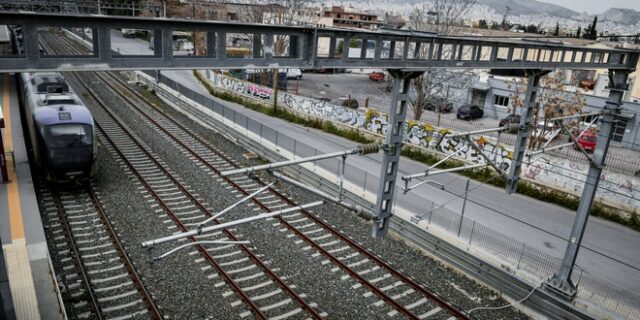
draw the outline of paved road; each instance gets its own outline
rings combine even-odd
[[[503,234],[508,235],[539,249],[561,257],[567,242],[561,239],[568,238],[575,213],[559,206],[538,201],[519,195],[506,195],[504,190],[484,185],[477,187],[478,182],[471,182],[473,190],[469,195],[469,199],[475,203],[467,203],[466,216],[492,228]],[[583,246],[600,252],[600,254],[583,248],[580,252],[577,262],[583,269],[602,278],[635,292],[640,290],[640,272],[616,263],[602,256],[604,254],[640,269],[640,234],[622,226],[598,218],[592,217],[586,231]],[[296,137],[298,141],[314,147],[320,152],[331,152],[354,146],[353,142],[316,130],[310,129],[261,114],[245,108],[239,105],[220,100],[223,104],[289,137]],[[447,203],[446,207],[459,213],[462,202],[458,197],[427,184],[406,195],[399,194],[396,201],[400,207],[417,212],[425,212],[431,200],[437,204]],[[380,154],[369,157],[349,157],[348,164],[368,171],[368,185],[372,185],[371,180],[377,179],[380,165]],[[192,75],[191,71],[163,71],[165,75],[204,94],[208,93]],[[446,190],[459,194],[463,193],[465,180],[461,176],[449,174],[432,177],[437,181],[446,185]],[[424,171],[427,166],[403,157],[399,170],[399,176]],[[125,53],[129,39],[123,39],[114,43]],[[362,185],[364,177],[356,178],[349,179],[353,184]]]

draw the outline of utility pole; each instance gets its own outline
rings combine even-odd
[[[624,94],[627,89],[627,82],[629,70],[613,70],[609,69],[609,76],[610,81],[609,86],[610,93],[605,105],[601,119],[600,129],[597,139],[598,143],[594,152],[581,198],[565,253],[559,272],[555,274],[553,278],[547,282],[547,286],[564,298],[571,300],[577,294],[577,288],[571,278],[577,256],[579,250],[595,195],[599,184],[602,171],[607,154],[617,116],[620,115],[622,102]],[[622,59],[621,55],[612,58]]]
[[[507,18],[508,14],[511,9],[509,6],[506,6],[506,10],[504,15],[503,17],[502,26],[503,30],[506,30],[507,24]]]
[[[529,131],[531,124],[535,108],[537,93],[539,89],[540,78],[549,71],[535,70],[527,70],[528,78],[527,91],[525,97],[524,104],[522,108],[519,130],[514,147],[514,151],[507,183],[506,190],[507,194],[512,194],[516,191],[518,182],[520,178],[520,170],[524,158],[527,145],[527,140],[529,137]]]
[[[375,215],[372,227],[372,235],[375,239],[382,237],[388,233],[389,220],[392,214],[393,203],[396,186],[396,181],[401,149],[403,143],[403,139],[406,116],[409,100],[408,94],[411,80],[421,75],[421,71],[412,72],[392,70],[388,70],[389,75],[394,78],[391,105],[389,111],[388,129],[383,147],[384,152],[380,172],[380,177],[375,208]]]

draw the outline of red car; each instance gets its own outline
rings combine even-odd
[[[369,74],[369,79],[373,81],[384,81],[385,77],[384,73],[380,72],[373,72]]]
[[[596,147],[597,138],[595,133],[587,130],[577,139],[580,146],[588,152],[594,152],[594,151]]]

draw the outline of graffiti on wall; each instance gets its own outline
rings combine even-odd
[[[543,157],[539,158],[528,164],[523,164],[523,176],[531,180],[538,181],[550,185],[556,186],[567,191],[571,191],[575,194],[581,194],[589,167],[588,164],[573,161],[556,157],[546,155]],[[627,175],[605,171],[601,177],[597,197],[611,203],[616,203],[624,205],[628,207],[640,209],[640,179]]]
[[[284,92],[278,95],[278,105],[295,112],[346,125],[383,135],[387,133],[388,123],[387,115],[371,109],[365,111],[352,109],[316,99]],[[453,136],[454,131],[447,128],[438,128],[430,124],[416,121],[407,121],[405,125],[405,142],[409,144],[448,155],[456,153],[458,158],[473,163],[486,163],[485,158],[463,138]],[[588,169],[588,165],[548,155],[543,158],[534,159],[531,163],[523,164],[522,175],[526,178],[559,188],[579,195],[581,193]],[[622,204],[634,208],[640,208],[640,178],[605,171],[601,180],[598,196],[610,202]],[[270,99],[272,95],[271,89],[250,83],[220,75],[216,75],[215,85],[256,99]],[[499,163],[504,167],[511,167],[512,149],[503,144],[499,144],[491,138],[481,136],[474,138],[481,152],[490,159]]]
[[[283,92],[278,95],[278,105],[286,108],[292,111],[316,117],[321,119],[325,119],[356,127],[362,127],[364,122],[364,115],[356,110],[347,108],[324,101],[316,99]]]
[[[273,94],[273,90],[270,88],[264,87],[253,83],[230,77],[214,73],[209,73],[209,77],[216,86],[238,94],[263,101],[268,101],[272,99]]]

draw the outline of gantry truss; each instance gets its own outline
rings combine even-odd
[[[205,68],[231,69],[238,68],[376,68],[417,71],[433,68],[471,68],[552,70],[558,68],[585,69],[635,69],[639,52],[625,49],[607,49],[565,46],[554,42],[530,41],[498,41],[494,39],[446,37],[431,33],[397,30],[386,30],[370,31],[330,28],[289,26],[155,18],[90,15],[75,15],[46,13],[0,12],[0,20],[4,24],[22,26],[24,50],[19,56],[0,57],[0,72],[51,70],[63,71],[100,70],[184,69]],[[48,27],[81,28],[92,28],[93,54],[68,56],[45,55],[39,51],[38,29]],[[149,55],[121,55],[114,52],[112,47],[111,30],[121,28],[147,30],[153,34],[154,48]],[[172,31],[203,32],[206,43],[206,53],[198,56],[178,56],[173,53]],[[227,39],[236,34],[250,35],[252,42],[249,54],[228,56]],[[351,43],[355,39],[360,49],[360,55],[341,54],[341,43]],[[275,41],[286,41],[286,50],[274,50]]]

